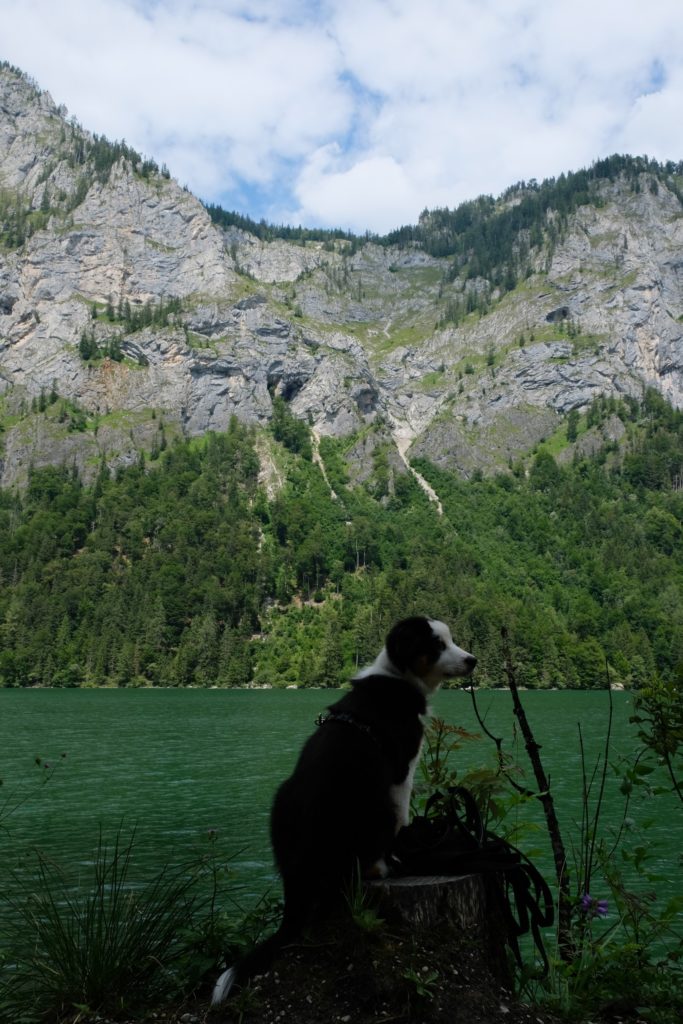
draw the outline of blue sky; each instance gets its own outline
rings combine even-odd
[[[422,208],[456,204],[484,192],[498,194],[517,180],[553,176],[617,151],[683,160],[683,4],[678,0],[400,0],[59,0],[0,0],[0,56],[28,72],[87,129],[126,142],[168,166],[173,176],[202,198],[270,221],[380,231],[416,221]]]

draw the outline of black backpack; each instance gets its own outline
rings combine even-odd
[[[548,971],[548,961],[540,929],[550,927],[554,920],[554,907],[551,891],[539,871],[522,852],[484,827],[479,810],[471,793],[465,787],[457,786],[448,788],[446,794],[438,791],[431,796],[422,815],[415,816],[409,825],[399,831],[393,851],[399,862],[394,873],[401,875],[459,875],[482,873],[491,876],[500,912],[505,923],[506,940],[520,966],[522,962],[518,939],[529,931],[543,962],[543,977]]]

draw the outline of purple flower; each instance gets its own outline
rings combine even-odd
[[[586,893],[581,897],[580,904],[581,911],[588,916],[605,918],[608,913],[608,900],[604,899],[597,900]]]

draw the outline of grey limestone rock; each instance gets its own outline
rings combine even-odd
[[[136,444],[149,447],[154,433],[141,425],[153,410],[185,435],[225,429],[233,415],[253,424],[267,423],[275,393],[322,435],[345,436],[382,422],[407,454],[420,454],[466,473],[501,468],[549,434],[566,414],[605,394],[640,396],[645,387],[655,387],[677,406],[683,405],[683,207],[668,187],[631,189],[623,180],[602,182],[601,203],[577,210],[552,248],[533,254],[531,276],[502,298],[494,292],[490,313],[454,325],[444,318],[445,303],[471,289],[483,295],[485,282],[453,279],[450,261],[431,257],[415,246],[402,249],[373,244],[264,242],[239,229],[219,230],[201,203],[169,177],[146,173],[122,155],[103,173],[73,155],[87,152],[94,139],[25,78],[4,67],[0,72],[0,191],[32,211],[34,230],[19,242],[0,248],[0,395],[5,403],[14,390],[30,399],[52,389],[104,423],[96,438],[90,428],[63,436],[53,425],[15,424],[4,435],[2,483],[17,481],[30,459],[93,466],[106,448],[112,464],[132,458]],[[132,326],[120,310],[156,309],[172,298],[177,304],[165,321]],[[78,345],[89,332],[103,351],[115,340],[123,358],[82,359]],[[122,431],[106,425],[113,412],[136,424]]]

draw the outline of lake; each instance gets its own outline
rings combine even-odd
[[[0,690],[0,808],[6,803],[0,831],[0,856],[3,869],[31,865],[36,847],[60,864],[85,869],[91,861],[101,828],[105,837],[135,826],[137,858],[149,868],[187,861],[207,852],[214,829],[220,854],[231,859],[236,881],[254,898],[276,884],[268,841],[268,812],[275,787],[291,770],[303,740],[312,731],[317,714],[336,699],[334,691],[151,690]],[[522,694],[527,713],[539,741],[567,842],[581,811],[581,770],[578,735],[580,722],[590,769],[602,748],[608,709],[606,693],[542,691]],[[683,812],[672,796],[646,801],[637,795],[628,814],[636,826],[652,821],[644,836],[662,879],[656,883],[659,897],[680,891],[679,860],[683,837]],[[506,746],[532,780],[521,738],[515,738],[510,694],[504,691],[480,691],[476,699],[491,731],[506,737]],[[638,749],[634,727],[627,722],[633,706],[629,693],[614,693],[613,761]],[[436,695],[435,712],[449,722],[479,732],[468,693],[454,690]],[[456,762],[464,769],[493,763],[493,744],[484,740],[465,744]],[[545,832],[539,830],[522,843],[551,880],[551,861]],[[605,819],[618,825],[624,808],[618,782],[610,772],[605,802]],[[51,768],[35,765],[38,756]],[[517,813],[528,817],[528,807]]]

